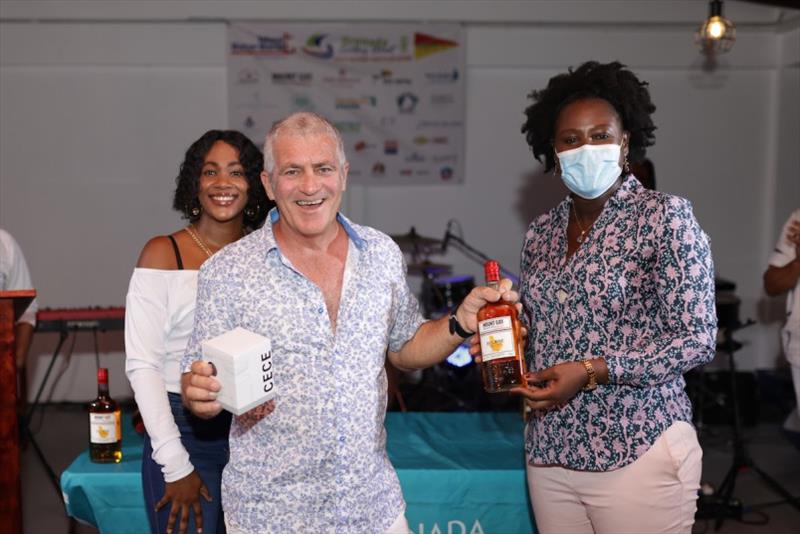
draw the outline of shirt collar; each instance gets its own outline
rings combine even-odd
[[[277,207],[273,207],[270,211],[268,217],[268,221],[264,224],[263,233],[267,252],[278,247],[274,235],[273,226],[280,218],[280,214]],[[367,241],[359,235],[352,222],[340,213],[337,213],[336,219],[343,227],[349,238],[361,252],[367,247]]]
[[[608,203],[612,206],[616,206],[624,204],[630,201],[636,194],[640,193],[643,187],[633,174],[628,174],[624,179],[617,191],[609,198]]]

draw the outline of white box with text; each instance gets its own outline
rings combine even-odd
[[[224,409],[234,414],[239,415],[274,398],[275,392],[273,377],[273,363],[270,339],[242,328],[238,327],[215,338],[202,342],[202,361],[213,364],[216,373],[215,377],[222,385],[217,399]]]

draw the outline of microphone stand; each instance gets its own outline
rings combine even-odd
[[[460,250],[468,257],[477,263],[483,264],[486,261],[491,259],[487,255],[468,244],[459,236],[450,232],[450,223],[448,223],[447,229],[442,243],[455,243]],[[519,286],[520,279],[517,275],[507,270],[501,264],[500,270],[503,275],[512,281],[514,285]]]
[[[741,430],[741,423],[736,375],[735,353],[743,346],[733,338],[733,332],[748,327],[756,322],[748,318],[746,322],[722,328],[723,336],[722,342],[717,345],[719,351],[728,355],[732,412],[733,433],[732,437],[733,453],[732,463],[716,493],[717,497],[716,506],[713,514],[716,518],[714,530],[719,530],[726,518],[731,516],[727,509],[731,503],[735,501],[733,494],[739,472],[748,469],[756,473],[771,490],[782,497],[790,505],[800,510],[800,499],[794,496],[785,488],[756,464],[746,447]],[[733,516],[741,515],[739,509]]]

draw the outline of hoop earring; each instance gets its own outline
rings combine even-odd
[[[249,220],[254,220],[258,215],[260,211],[260,206],[258,203],[253,206],[249,206],[245,208],[244,213],[245,217]]]
[[[190,213],[193,218],[198,218],[201,212],[202,211],[200,206],[195,206],[191,208]]]

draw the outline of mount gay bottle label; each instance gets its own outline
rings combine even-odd
[[[482,357],[484,362],[487,362],[501,358],[516,357],[516,348],[514,342],[513,328],[510,316],[504,316],[484,320],[479,322],[478,329],[480,336]]]
[[[115,443],[121,440],[121,415],[119,411],[110,413],[90,413],[90,443],[103,444]]]

